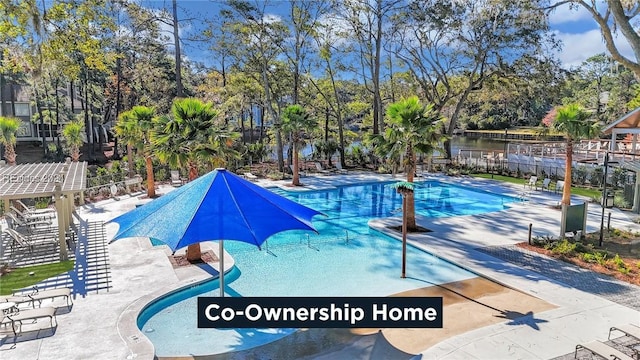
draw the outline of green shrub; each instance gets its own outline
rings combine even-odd
[[[618,194],[614,196],[614,203],[618,208],[622,208],[627,209],[631,207],[631,204],[625,198],[622,194]]]
[[[623,186],[625,182],[626,171],[624,168],[620,167],[616,167],[611,175],[611,179],[614,187],[616,187]]]
[[[591,263],[597,263],[596,255],[591,253],[582,253],[580,256],[583,261]]]
[[[168,178],[166,169],[165,169],[161,167],[159,168],[154,168],[154,180],[159,181],[164,181]]]
[[[565,239],[563,241],[555,243],[555,244],[551,250],[553,253],[561,255],[570,256],[575,255],[576,251],[577,244],[576,243],[572,243]]]
[[[592,244],[586,244],[586,245],[582,243],[576,243],[576,252],[581,253],[592,253],[594,249]]]
[[[618,270],[628,270],[626,265],[624,261],[622,260],[618,254],[616,254],[614,258],[610,260],[610,263]]]
[[[587,173],[587,168],[584,166],[578,166],[572,170],[572,183],[576,184],[581,185],[585,184],[587,177],[588,171]]]
[[[110,170],[110,174],[113,181],[116,182],[123,181],[124,179],[124,174],[122,169],[121,162],[116,160],[112,162]]]
[[[38,209],[43,209],[48,208],[51,202],[51,198],[49,197],[40,197],[34,199],[35,201],[35,208]]]
[[[602,181],[604,176],[602,167],[596,167],[592,172],[589,179],[591,186],[598,187],[602,184]]]
[[[607,253],[604,251],[597,251],[599,252],[595,252],[594,254],[596,261],[599,265],[605,266],[605,265],[607,261]]]
[[[140,157],[139,157],[135,159],[134,166],[135,173],[144,177],[146,177],[146,163],[144,158]]]

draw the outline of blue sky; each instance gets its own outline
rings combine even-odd
[[[585,60],[591,56],[601,53],[607,53],[599,28],[589,13],[583,8],[571,9],[567,4],[556,9],[550,16],[551,27],[563,44],[562,49],[557,55],[565,68],[577,67]],[[183,19],[191,17],[210,17],[218,13],[221,1],[209,0],[178,0],[179,18]],[[196,61],[204,62],[209,66],[213,65],[206,59],[211,56],[202,49],[198,49],[198,44],[185,44],[183,51],[187,57]],[[143,6],[171,9],[172,0],[141,0]],[[631,49],[625,38],[619,35],[617,41],[623,55],[633,58]],[[199,28],[198,21],[182,22],[181,34],[186,34]],[[283,1],[283,8],[289,7],[287,3]],[[275,14],[279,12],[276,7],[272,7]],[[270,1],[272,5],[278,1]]]

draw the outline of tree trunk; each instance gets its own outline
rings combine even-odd
[[[340,157],[339,161],[343,168],[346,167],[345,159],[344,146],[344,130],[343,132],[344,125],[342,115],[342,103],[339,96],[335,80],[334,74],[329,62],[327,62],[334,95],[336,100],[336,116],[338,129],[339,153]]]
[[[120,110],[121,102],[121,93],[120,89],[121,75],[122,71],[121,70],[121,60],[119,57],[117,60],[117,64],[116,77],[117,75],[116,84],[116,98],[115,111],[115,115],[114,119],[118,120]],[[118,151],[118,137],[114,136],[113,159],[119,159],[120,157]],[[118,47],[118,53],[119,51],[119,45]]]
[[[183,89],[181,73],[181,54],[179,32],[177,10],[177,1],[173,0],[172,4],[173,6],[173,30],[175,50],[175,67],[176,89],[176,97],[180,98],[184,97],[184,93]]]
[[[264,112],[264,106],[262,105],[258,108],[260,108],[260,123],[259,142],[263,143],[262,142],[264,135],[264,119],[265,121]]]
[[[129,178],[133,178],[133,172],[134,168],[133,161],[133,153],[131,144],[127,144],[127,152],[128,172],[128,176]]]
[[[470,82],[473,80],[469,79],[470,84],[468,86],[464,91],[457,103],[454,111],[450,118],[449,126],[448,126],[446,134],[447,134],[449,139],[452,137],[456,126],[458,117],[466,100],[471,92],[474,85]],[[444,143],[445,150],[447,159],[452,160],[451,148],[451,144],[450,140],[446,140]]]
[[[265,92],[265,96],[266,106],[269,112],[272,117],[273,122],[275,131],[277,152],[278,170],[283,173],[284,169],[283,148],[282,137],[280,127],[281,123],[278,115],[274,109],[273,106],[271,97],[270,86],[267,74],[267,69],[268,65],[266,57],[262,63],[262,76],[263,84]]]
[[[569,206],[571,203],[571,190],[572,166],[573,144],[573,140],[569,137],[567,138],[566,151],[565,173],[564,182],[563,193],[561,203]]]
[[[44,132],[44,117],[38,91],[36,88],[37,86],[34,82],[33,87],[33,88],[36,105],[37,110],[40,118],[40,134],[38,134],[42,136],[42,141],[43,151],[44,155],[46,155],[47,149],[46,138]]]
[[[156,197],[155,190],[155,186],[153,168],[152,159],[150,155],[145,155],[146,168],[147,182],[147,196],[150,198],[154,198]]]
[[[293,176],[292,185],[296,186],[300,186],[298,164],[298,159],[297,142],[295,138],[292,142],[293,160]]]
[[[329,109],[327,108],[325,108],[325,115],[324,134],[324,141],[327,142],[328,142],[329,138]]]
[[[251,104],[249,110],[249,125],[250,129],[249,138],[249,143],[252,144],[253,142],[253,137],[254,123],[253,104]]]
[[[244,109],[241,110],[240,118],[241,136],[242,145],[246,143],[245,136],[245,113]]]
[[[4,156],[6,160],[8,165],[16,165],[16,158],[17,156],[15,150],[14,144],[8,143],[5,145],[5,149]]]
[[[61,129],[60,123],[59,100],[59,92],[57,91],[58,87],[59,78],[57,76],[54,85],[55,108],[56,114],[56,123],[57,127],[56,136],[57,150],[57,154],[55,155],[60,155],[62,154],[61,149],[60,137]]]
[[[52,124],[51,111],[49,103],[50,103],[48,89],[46,85],[46,81],[43,81],[44,97],[45,103],[47,106],[48,114],[48,118],[49,124],[48,122],[49,135],[51,138],[53,144],[53,137]],[[48,146],[46,150],[45,148],[45,154],[49,154],[49,151]],[[50,75],[50,79],[51,81],[51,77]]]
[[[88,81],[88,69],[85,69],[84,84],[83,83],[84,89],[84,95],[81,103],[83,108],[84,114],[85,127],[87,131],[87,137],[89,148],[89,156],[90,160],[94,161],[94,151],[93,144],[94,146],[93,129],[93,123],[89,115],[89,108]]]
[[[188,246],[186,253],[187,260],[190,262],[201,262],[201,250],[200,243],[196,243]],[[198,177],[198,173],[197,164],[190,162],[189,165],[189,181],[193,181]],[[220,257],[224,256],[224,254],[219,254]],[[221,271],[225,271],[222,268]],[[225,240],[223,239],[217,239],[220,240]]]

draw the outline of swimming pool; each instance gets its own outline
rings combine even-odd
[[[236,267],[226,277],[225,292],[230,296],[385,296],[417,288],[473,278],[474,274],[413,247],[408,246],[407,279],[400,279],[401,243],[369,228],[366,221],[371,218],[398,215],[402,199],[387,182],[339,187],[333,190],[293,193],[278,190],[274,191],[325,213],[328,217],[316,217],[313,222],[320,234],[297,231],[291,231],[273,236],[263,246],[263,251],[258,251],[254,245],[230,241],[225,243],[226,250],[234,257]],[[218,296],[219,282],[215,280],[178,292],[154,302],[142,312],[138,319],[138,325],[154,344],[156,353],[159,357],[215,354],[252,348],[277,340],[292,333],[297,329],[197,329],[196,296]],[[447,216],[473,214],[500,210],[516,199],[453,185],[430,181],[417,184],[415,193],[417,213],[427,216]]]

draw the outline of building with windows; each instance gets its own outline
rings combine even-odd
[[[22,122],[17,134],[17,142],[41,142],[44,136],[47,142],[53,141],[58,133],[58,125],[54,122],[50,124],[48,121],[41,122],[36,120],[37,109],[31,101],[32,97],[31,88],[28,86],[6,82],[4,86],[0,86],[0,116],[13,117],[19,118]],[[71,102],[68,93],[68,89],[58,89],[60,101],[65,103],[60,105],[60,108],[71,108]],[[81,106],[81,101],[77,96],[74,100],[74,106],[73,113],[79,113],[82,111]],[[61,120],[65,121],[59,125],[61,126],[68,120],[63,116]]]

